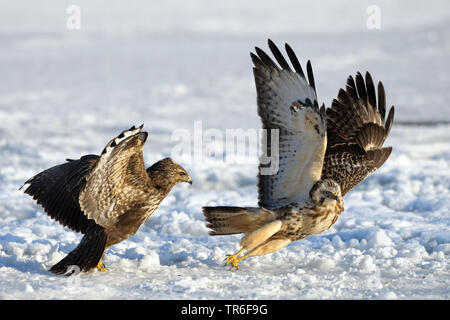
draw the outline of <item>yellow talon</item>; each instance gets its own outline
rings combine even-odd
[[[100,261],[97,265],[97,269],[99,272],[103,272],[107,271],[107,269],[105,265]]]
[[[244,250],[243,248],[236,253],[232,255],[228,255],[225,259],[225,265],[230,264],[231,269],[233,269],[233,266],[236,270],[240,270],[239,269],[238,263],[244,259],[246,257],[244,256],[240,258],[238,257]]]

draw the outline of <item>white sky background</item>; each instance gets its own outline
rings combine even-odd
[[[65,10],[68,5],[75,4],[81,7],[83,15],[83,23],[82,28],[87,31],[130,32],[141,30],[156,32],[189,31],[198,32],[217,32],[241,35],[251,34],[298,33],[324,33],[347,32],[353,30],[364,30],[366,18],[364,12],[369,5],[378,5],[382,11],[382,29],[409,28],[414,29],[420,26],[435,24],[450,19],[450,3],[444,0],[424,1],[373,1],[361,1],[355,0],[333,1],[328,0],[308,1],[285,0],[275,1],[212,1],[208,0],[194,1],[171,0],[162,2],[142,1],[133,0],[127,1],[100,0],[88,1],[61,1],[57,0],[31,1],[18,0],[14,1],[1,0],[0,25],[3,31],[31,30],[36,31],[57,31],[65,27]]]

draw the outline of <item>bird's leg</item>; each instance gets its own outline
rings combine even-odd
[[[256,230],[252,232],[247,235],[240,241],[241,249],[235,254],[227,256],[226,260],[226,264],[230,264],[232,269],[233,267],[239,269],[238,263],[249,256],[250,252],[255,248],[262,244],[274,234],[280,230],[282,223],[280,220],[275,220],[275,221],[268,223]],[[237,257],[245,250],[249,251],[249,254],[245,255],[241,257]]]
[[[239,268],[238,263],[240,262],[242,258],[237,257],[245,250],[245,248],[241,248],[237,253],[231,255],[227,255],[227,256],[225,259],[225,265],[230,264],[232,270],[233,266],[237,271]]]
[[[279,219],[274,221],[266,224],[252,232],[247,235],[240,240],[240,245],[247,250],[251,250],[256,247],[263,243],[273,235],[281,229],[282,223]]]
[[[225,259],[227,260],[226,264],[231,263],[231,268],[235,267],[237,271],[239,268],[238,263],[243,260],[249,257],[254,256],[265,255],[277,251],[281,249],[292,242],[290,239],[281,238],[283,239],[277,239],[269,240],[263,243],[255,248],[251,250],[246,254],[241,257],[238,257],[242,252],[245,249],[243,248],[234,255],[230,255]]]
[[[255,256],[264,255],[278,251],[292,242],[290,239],[285,238],[281,238],[279,239],[275,239],[269,240],[250,251],[245,255],[240,259],[242,260],[251,256]]]
[[[98,261],[100,262],[96,265],[98,266],[96,267],[99,272],[103,272],[108,270],[107,269],[105,265],[104,265],[102,261]]]

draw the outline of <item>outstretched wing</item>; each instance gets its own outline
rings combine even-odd
[[[322,178],[332,178],[341,185],[342,196],[347,193],[383,164],[387,159],[392,151],[391,147],[382,147],[384,142],[388,135],[391,128],[394,116],[394,106],[390,110],[387,118],[385,121],[386,105],[385,91],[382,83],[378,82],[378,103],[374,84],[371,76],[367,71],[365,78],[358,72],[354,80],[352,76],[348,76],[346,90],[340,89],[337,99],[333,100],[331,108],[327,108],[327,128],[328,142],[322,174]]]
[[[147,132],[141,132],[142,126],[136,129],[133,125],[131,129],[123,132],[117,137],[111,140],[104,149],[96,165],[91,171],[86,179],[86,184],[80,195],[79,200],[81,208],[89,219],[95,220],[97,224],[107,228],[116,224],[122,215],[132,208],[139,207],[139,201],[146,202],[155,191],[153,184],[146,172],[143,157],[143,146],[147,138]]]
[[[268,40],[269,47],[281,68],[277,66],[269,56],[259,48],[255,48],[256,54],[250,53],[254,65],[253,69],[257,94],[258,113],[262,120],[263,128],[267,130],[267,138],[262,141],[263,149],[260,161],[258,179],[259,205],[269,209],[280,207],[295,202],[302,202],[308,198],[310,189],[316,181],[320,179],[325,151],[326,143],[326,126],[325,107],[319,108],[317,101],[314,79],[310,62],[307,63],[307,80],[299,62],[293,50],[286,44],[286,51],[293,66],[293,70],[273,42]],[[275,138],[278,131],[278,140]]]
[[[65,163],[45,170],[26,181],[24,185],[29,184],[24,192],[28,194],[42,206],[47,214],[52,218],[75,231],[85,233],[89,224],[88,219],[81,210],[78,200],[79,195],[86,182],[86,177],[98,161],[98,155],[86,155],[77,160],[69,160]]]

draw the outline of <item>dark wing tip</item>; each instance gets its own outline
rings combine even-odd
[[[278,67],[273,61],[263,50],[258,47],[255,47],[255,49],[256,53],[262,62],[268,67],[272,69],[279,69]]]
[[[317,93],[314,78],[312,66],[310,60],[308,60],[307,65],[307,70],[308,80],[311,87],[313,88],[317,96]]]
[[[364,79],[359,71],[358,71],[355,77],[356,83],[356,87],[358,95],[363,101],[367,101],[367,93],[365,84]]]
[[[366,72],[365,76],[366,84],[366,89],[368,100],[372,108],[376,110],[377,107],[376,100],[375,86],[374,85],[373,80],[369,72]]]
[[[352,75],[349,75],[347,79],[347,84],[346,82],[347,87],[348,87],[352,88],[356,93],[356,86],[355,81]]]
[[[385,118],[386,108],[386,97],[384,87],[381,81],[379,82],[378,83],[378,110],[381,116],[382,120],[383,122]]]
[[[306,78],[300,63],[295,53],[291,47],[290,48],[289,44],[285,43],[285,49],[291,62],[293,66],[295,71],[304,79],[306,79]]]
[[[255,67],[256,67],[262,64],[262,63],[258,56],[251,52],[250,51],[250,56]]]
[[[268,45],[272,53],[280,65],[282,69],[285,69],[289,71],[292,71],[289,65],[278,48],[273,42],[272,40],[268,39]]]
[[[389,133],[392,126],[393,121],[394,117],[395,110],[394,106],[392,106],[389,112],[388,116],[386,120],[385,125],[386,136],[388,136]]]

